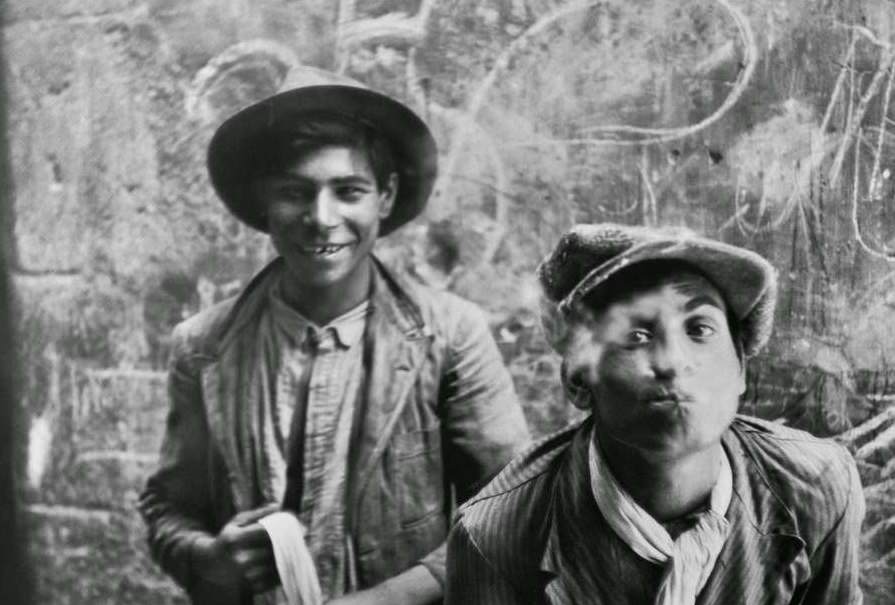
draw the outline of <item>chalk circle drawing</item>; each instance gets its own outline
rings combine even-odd
[[[694,136],[722,119],[737,103],[753,79],[759,53],[753,30],[748,20],[741,10],[726,0],[715,0],[707,5],[720,7],[731,24],[742,50],[739,70],[725,98],[711,114],[695,123],[671,128],[649,128],[623,124],[589,125],[579,127],[577,136],[570,138],[536,137],[529,141],[502,141],[499,146],[482,123],[482,118],[511,73],[520,71],[520,57],[531,48],[550,47],[555,30],[559,24],[583,19],[582,14],[614,3],[583,1],[566,3],[540,17],[507,44],[492,63],[490,69],[470,94],[467,102],[456,112],[451,144],[444,156],[442,176],[436,185],[436,196],[444,205],[452,198],[458,197],[458,181],[473,178],[460,167],[461,163],[469,163],[468,157],[473,151],[478,159],[484,155],[490,160],[488,168],[493,170],[494,213],[491,218],[496,226],[488,253],[482,256],[483,262],[489,262],[505,234],[513,185],[506,173],[513,171],[505,166],[508,157],[504,150],[515,147],[553,147],[541,153],[557,152],[565,155],[567,163],[571,164],[567,151],[561,153],[560,148],[589,147],[643,147]],[[643,154],[635,177],[641,179],[645,199],[632,201],[629,208],[644,205],[644,221],[658,222],[657,196],[654,190],[647,156]],[[475,166],[476,174],[486,174],[481,166]],[[729,44],[731,54],[734,44],[732,39]],[[532,64],[531,69],[543,68]]]
[[[417,53],[425,44],[433,13],[446,3],[424,0],[415,14],[392,12],[376,16],[357,17],[356,2],[341,0],[336,35],[330,39],[336,47],[336,71],[344,72],[349,66],[351,54],[369,47],[392,47],[405,54],[405,100],[445,133],[440,174],[434,192],[429,219],[439,221],[458,214],[460,184],[479,183],[485,192],[479,198],[489,200],[490,209],[476,213],[477,222],[467,221],[463,227],[474,229],[486,242],[473,261],[490,263],[506,234],[513,186],[504,149],[480,119],[518,57],[532,45],[548,39],[551,27],[607,3],[596,1],[577,1],[566,3],[541,16],[508,43],[466,99],[455,106],[445,106],[432,99],[419,73]],[[846,155],[854,140],[876,139],[876,152],[862,169],[861,153],[854,154],[852,220],[855,239],[866,253],[891,261],[895,254],[868,234],[858,220],[858,207],[862,199],[874,199],[874,193],[892,172],[880,165],[881,148],[889,136],[886,114],[889,104],[894,71],[892,47],[865,26],[855,28],[821,123],[799,118],[797,108],[783,106],[783,113],[795,112],[804,157],[795,158],[796,171],[776,163],[751,172],[743,168],[736,176],[734,213],[729,222],[747,235],[778,227],[793,218],[804,222],[811,200],[807,193],[822,164],[829,166],[828,181],[835,185],[841,177]],[[287,45],[266,39],[235,44],[214,58],[197,73],[185,102],[188,115],[206,124],[217,123],[228,114],[281,89],[292,74],[304,66]],[[668,128],[654,128],[622,124],[582,125],[576,137],[540,138],[529,143],[533,146],[640,147],[693,137],[719,121],[735,106],[753,79],[759,53],[755,32],[741,9],[729,0],[713,0],[732,24],[737,40],[732,40],[741,50],[740,68],[725,98],[709,115],[692,124]],[[880,66],[855,102],[846,98],[853,96],[850,67],[858,41],[880,47]],[[649,210],[644,220],[656,220],[658,196],[645,162],[637,172],[645,188]],[[849,113],[844,133],[831,135],[828,128],[835,108],[847,101]],[[882,97],[882,120],[876,126],[867,126],[864,119],[876,98]],[[472,149],[483,162],[475,167],[475,175],[459,168]],[[750,188],[748,181],[761,171],[762,186]],[[757,199],[746,202],[745,192],[758,190]],[[857,178],[869,172],[871,178],[862,187]],[[746,136],[761,138],[761,131]]]
[[[666,142],[694,135],[721,119],[737,102],[752,80],[757,62],[758,50],[753,30],[746,16],[727,0],[713,0],[729,13],[743,42],[743,66],[726,99],[712,114],[695,124],[674,128],[647,128],[628,125],[608,125],[594,126],[583,129],[584,136],[578,138],[553,140],[552,145],[641,145]],[[493,67],[472,95],[466,111],[472,121],[476,120],[486,103],[488,97],[502,73],[511,65],[513,57],[531,43],[533,39],[545,33],[549,27],[559,21],[606,3],[598,1],[570,3],[542,17],[514,40],[495,61]],[[448,155],[447,172],[451,173],[459,152],[472,133],[467,130],[461,130],[456,144]],[[628,134],[628,140],[621,137]]]
[[[208,125],[216,125],[235,112],[278,91],[290,71],[300,64],[298,58],[291,49],[280,43],[268,40],[252,40],[231,46],[208,62],[195,76],[186,96],[185,109],[190,117]]]

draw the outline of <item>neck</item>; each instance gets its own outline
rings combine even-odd
[[[658,521],[665,522],[685,516],[705,505],[718,479],[723,451],[720,441],[706,449],[677,458],[668,459],[651,456],[627,444],[610,437],[602,436],[595,429],[594,436],[616,480],[634,499],[644,509]]]
[[[320,326],[325,325],[360,304],[368,298],[371,286],[373,266],[371,261],[368,259],[356,268],[356,273],[339,282],[322,286],[299,283],[286,272],[283,277],[282,290],[284,301],[309,320]]]

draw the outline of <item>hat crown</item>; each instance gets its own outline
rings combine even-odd
[[[380,236],[386,235],[419,215],[425,206],[437,175],[437,146],[429,128],[415,112],[398,100],[377,92],[346,76],[306,66],[290,69],[283,81],[280,92],[239,111],[219,126],[209,143],[207,161],[210,178],[217,194],[234,215],[248,225],[261,231],[267,231],[266,215],[252,193],[250,185],[255,176],[257,151],[305,116],[333,113],[374,127],[388,142],[395,157],[399,185],[391,212],[380,223]]]
[[[539,277],[548,297],[556,301],[562,300],[577,284],[585,274],[636,246],[659,242],[666,242],[670,243],[701,239],[699,235],[689,228],[676,226],[652,227],[607,223],[593,224],[577,224],[570,228],[561,238],[555,250],[543,260],[538,268]],[[556,271],[556,265],[561,263],[570,266],[562,271]]]
[[[286,74],[279,88],[279,92],[315,86],[347,86],[361,89],[368,90],[368,87],[356,80],[345,75],[309,66],[299,65],[291,68]]]
[[[641,262],[652,260],[673,260],[685,262],[699,270],[719,289],[730,309],[744,323],[744,346],[747,356],[757,352],[770,334],[776,297],[776,272],[767,260],[752,251],[703,237],[686,228],[658,228],[603,223],[575,225],[561,237],[556,247],[539,265],[538,274],[546,296],[561,314],[573,314],[589,292],[608,283],[611,276]]]

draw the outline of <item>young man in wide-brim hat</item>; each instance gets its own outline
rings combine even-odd
[[[776,272],[766,260],[753,252],[677,230],[598,224],[574,226],[541,265],[538,272],[546,295],[544,318],[549,340],[563,358],[561,381],[570,402],[591,414],[581,424],[545,439],[508,465],[483,491],[463,506],[449,541],[447,603],[661,605],[791,603],[840,604],[861,602],[858,578],[860,530],[865,505],[854,461],[843,447],[779,425],[737,415],[739,398],[745,389],[745,362],[769,340],[776,294]]]
[[[481,310],[465,300],[414,283],[382,265],[371,253],[376,239],[397,229],[423,210],[436,176],[436,147],[429,129],[415,113],[392,98],[307,68],[302,75],[325,81],[285,91],[237,113],[218,128],[209,146],[208,168],[215,190],[233,214],[251,227],[268,233],[279,256],[235,298],[219,303],[176,327],[169,385],[171,407],[160,467],[149,480],[139,505],[148,525],[153,556],[200,604],[327,600],[333,603],[426,603],[440,600],[445,573],[445,541],[452,508],[495,472],[528,440],[528,433],[508,375]]]

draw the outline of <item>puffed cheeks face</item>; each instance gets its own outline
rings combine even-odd
[[[593,411],[596,429],[601,439],[610,439],[654,457],[675,458],[707,448],[718,442],[733,420],[739,405],[739,398],[745,389],[745,372],[727,322],[726,305],[720,292],[705,278],[695,273],[679,272],[657,283],[622,296],[613,296],[614,301],[571,323],[564,359],[564,385],[574,404]]]

